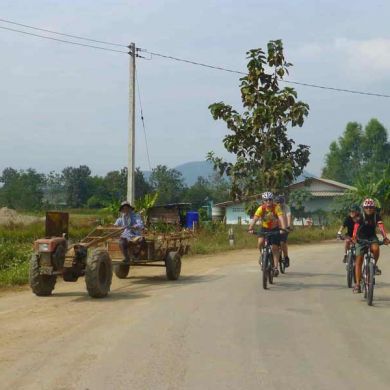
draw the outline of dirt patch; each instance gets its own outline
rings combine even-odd
[[[26,225],[29,224],[42,220],[38,217],[22,215],[16,212],[15,210],[7,208],[8,207],[2,207],[4,208],[0,208],[0,225],[22,224]]]

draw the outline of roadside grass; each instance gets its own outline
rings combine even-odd
[[[248,226],[226,226],[222,224],[207,225],[201,229],[192,244],[190,254],[207,254],[231,250],[256,248],[257,242],[257,237],[247,233]],[[295,227],[294,231],[289,234],[289,244],[300,244],[323,241],[324,240],[335,238],[338,226],[333,225],[322,229],[318,227]],[[233,228],[234,240],[234,244],[232,247],[229,242],[229,229]]]
[[[11,224],[7,226],[0,226],[0,287],[26,284],[28,281],[28,265],[32,252],[32,246],[35,239],[44,237],[44,222],[39,222],[28,225],[21,225]],[[247,233],[247,226],[228,226],[221,224],[204,224],[198,232],[191,245],[190,255],[199,254],[203,255],[232,250],[256,248],[257,240],[256,236]],[[289,237],[289,244],[298,244],[313,243],[335,238],[339,224],[322,228],[316,227],[296,227]],[[77,241],[88,234],[97,223],[102,222],[96,214],[85,213],[71,215],[69,237],[71,241]],[[234,246],[229,245],[229,228],[233,228],[234,236]],[[390,217],[385,219],[385,226],[390,226]]]

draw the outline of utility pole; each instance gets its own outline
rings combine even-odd
[[[128,167],[127,190],[127,200],[130,204],[134,205],[135,195],[135,83],[136,61],[136,50],[135,43],[131,43],[128,47],[130,49],[129,54],[129,122],[128,152]]]

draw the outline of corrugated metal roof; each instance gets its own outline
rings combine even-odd
[[[344,195],[344,192],[328,191],[310,191],[311,195],[314,197],[333,197],[340,196]]]

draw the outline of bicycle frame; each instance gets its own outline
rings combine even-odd
[[[371,306],[373,302],[373,295],[375,283],[375,272],[376,262],[371,250],[371,244],[377,243],[379,246],[385,243],[382,241],[358,240],[358,243],[364,245],[364,251],[362,267],[362,276],[360,281],[362,289],[364,293],[364,298],[367,299],[367,304]]]

